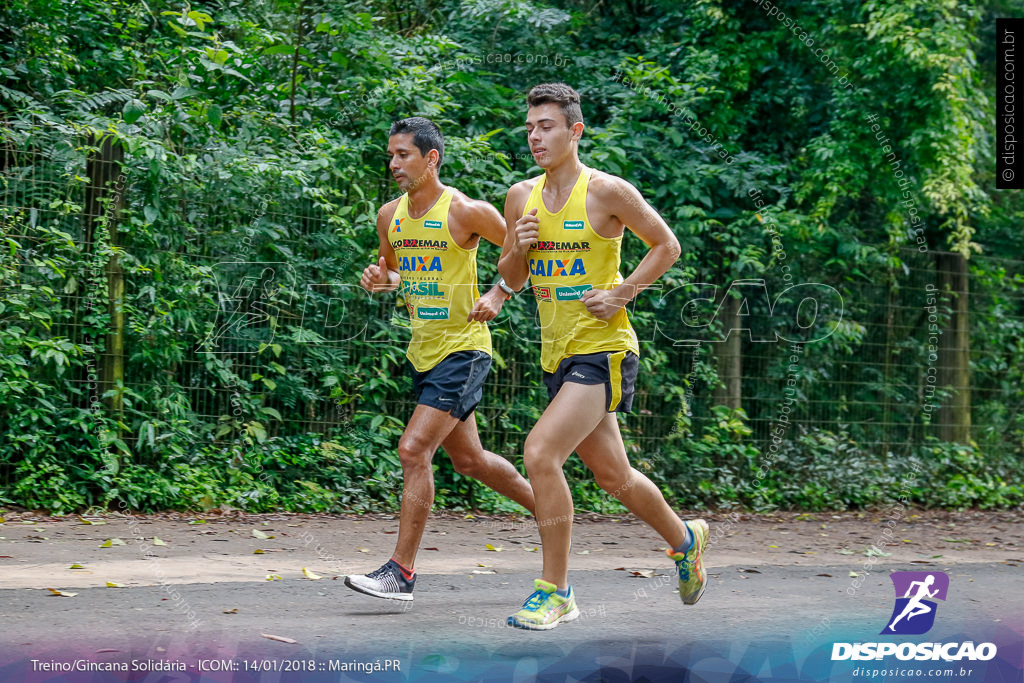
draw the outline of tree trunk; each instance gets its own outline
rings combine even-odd
[[[737,329],[741,326],[739,315],[741,300],[727,295],[721,307],[720,320],[726,333],[732,331],[724,342],[718,342],[714,344],[719,379],[720,383],[713,391],[714,405],[726,405],[732,410],[740,409],[742,402],[741,378],[742,374],[742,332]]]
[[[86,190],[84,219],[85,247],[89,254],[96,254],[98,247],[96,240],[100,226],[105,225],[110,247],[119,246],[117,222],[124,203],[125,179],[121,172],[124,155],[123,148],[107,135],[101,141],[97,136],[89,141],[89,145],[98,146],[98,150],[88,153],[86,163],[86,173],[89,180]],[[124,382],[124,283],[123,270],[116,255],[111,255],[104,267],[110,322],[107,332],[105,349],[99,359],[100,395],[112,390]],[[117,392],[106,399],[106,403],[116,419],[123,420],[123,397]],[[86,287],[86,297],[90,290]]]
[[[942,306],[952,312],[940,336],[937,364],[938,386],[953,390],[953,396],[941,405],[938,412],[938,436],[944,441],[968,444],[970,437],[971,417],[969,349],[969,274],[967,260],[959,253],[939,252],[936,256],[937,285]]]

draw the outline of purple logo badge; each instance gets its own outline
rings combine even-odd
[[[894,572],[889,575],[894,584],[896,599],[892,614],[881,634],[917,635],[924,634],[932,628],[935,619],[937,606],[936,599],[945,601],[949,586],[949,577],[943,572]]]

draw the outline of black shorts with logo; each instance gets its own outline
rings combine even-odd
[[[492,360],[490,355],[480,351],[471,350],[455,352],[449,355],[432,368],[424,372],[418,372],[410,365],[415,398],[418,404],[426,405],[447,412],[464,421],[472,414],[482,397],[482,388],[490,369]]]
[[[631,351],[617,351],[575,355],[567,357],[560,362],[554,373],[544,372],[544,382],[548,390],[549,400],[553,400],[565,382],[573,382],[588,385],[605,384],[607,412],[630,412],[632,404],[639,365],[639,357]]]

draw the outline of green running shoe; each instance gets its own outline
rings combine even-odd
[[[532,630],[549,630],[561,623],[576,619],[579,614],[571,588],[567,597],[562,597],[556,593],[557,586],[541,579],[536,579],[534,583],[536,591],[525,601],[522,609],[507,619],[507,624],[513,627]]]
[[[688,551],[684,553],[678,553],[671,548],[666,551],[667,555],[676,562],[679,581],[679,592],[683,603],[689,605],[696,604],[703,594],[707,583],[707,576],[703,563],[703,552],[707,545],[709,534],[709,527],[703,518],[692,521],[684,522],[692,534],[693,542]]]

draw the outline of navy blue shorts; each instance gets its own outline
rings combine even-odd
[[[483,386],[489,372],[492,360],[490,355],[480,351],[457,351],[449,355],[432,368],[424,372],[418,372],[410,365],[410,369],[416,402],[447,412],[464,421],[471,415],[482,398]]]
[[[554,373],[544,372],[544,382],[548,390],[549,400],[553,400],[564,383],[571,382],[587,385],[605,384],[607,412],[630,412],[633,400],[639,365],[639,357],[631,351],[617,351],[575,355],[567,357],[560,362]]]

